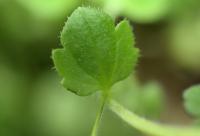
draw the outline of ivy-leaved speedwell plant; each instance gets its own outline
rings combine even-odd
[[[68,19],[63,30],[61,34],[61,42],[64,48],[62,49],[57,49],[53,51],[53,58],[56,68],[60,74],[64,78],[62,82],[65,88],[79,95],[88,95],[96,91],[100,90],[104,93],[108,93],[113,84],[125,78],[129,75],[132,70],[134,63],[137,59],[138,55],[138,49],[133,47],[134,41],[133,37],[128,21],[125,20],[119,23],[115,28],[113,19],[109,16],[100,10],[89,8],[77,8]]]
[[[127,77],[132,71],[133,67],[136,63],[138,56],[138,48],[133,47],[134,43],[134,37],[130,26],[127,20],[124,20],[115,27],[113,19],[108,15],[102,11],[98,9],[80,7],[72,13],[65,25],[61,34],[61,42],[64,48],[62,49],[57,49],[53,51],[53,58],[56,68],[60,74],[63,78],[62,85],[67,89],[79,95],[83,96],[88,95],[97,91],[101,91],[102,96],[102,100],[100,108],[98,113],[96,122],[93,130],[92,135],[96,135],[96,129],[101,116],[102,111],[111,87],[117,82]]]
[[[158,136],[200,136],[200,131],[194,128],[187,128],[183,130],[182,129],[173,127],[160,125],[142,118],[126,109],[111,98],[108,98],[112,86],[119,81],[123,80],[131,74],[133,68],[137,62],[139,54],[139,50],[134,47],[135,43],[131,27],[128,21],[124,20],[115,26],[114,21],[108,14],[99,9],[84,7],[78,7],[68,19],[61,33],[61,43],[64,48],[53,50],[53,60],[58,73],[63,77],[62,84],[66,89],[78,95],[83,96],[89,95],[97,91],[101,91],[102,97],[101,104],[92,131],[91,136],[96,136],[97,134],[98,127],[105,104],[108,103],[110,109],[130,125],[147,134]]]

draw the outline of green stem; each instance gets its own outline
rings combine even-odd
[[[91,136],[97,136],[97,132],[99,127],[100,122],[104,108],[107,98],[107,95],[102,95],[102,96],[99,109],[97,113],[96,118],[92,131]]]
[[[122,119],[131,126],[137,129],[146,134],[157,136],[200,136],[200,130],[196,128],[180,127],[176,126],[176,127],[164,125],[150,121],[138,116],[137,114],[131,112],[115,101],[114,100],[110,100],[109,105],[110,109],[115,113]]]

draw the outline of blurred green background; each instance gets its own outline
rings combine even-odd
[[[0,136],[89,136],[95,118],[96,110],[98,106],[98,94],[86,97],[79,97],[65,90],[60,84],[61,79],[56,73],[51,60],[51,50],[60,46],[59,36],[65,21],[70,14],[79,6],[85,5],[86,6],[90,5],[102,8],[115,19],[116,17],[116,23],[125,18],[129,19],[136,37],[136,45],[141,51],[141,56],[137,67],[133,75],[126,80],[117,84],[113,88],[113,97],[128,108],[137,113],[150,119],[157,120],[167,123],[180,124],[189,124],[192,122],[190,117],[184,112],[182,101],[182,91],[186,88],[194,84],[200,83],[200,0],[93,0],[0,0]],[[103,117],[99,134],[101,136],[143,136],[141,134],[127,125],[106,108]]]

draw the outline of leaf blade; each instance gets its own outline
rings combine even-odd
[[[88,75],[81,69],[79,68],[73,58],[68,51],[67,51],[63,49],[55,49],[52,54],[54,62],[54,63],[59,74],[65,78],[62,81],[62,85],[68,90],[69,90],[78,95],[84,95],[82,96],[88,95],[98,90],[99,89],[98,82]]]
[[[68,19],[61,33],[61,43],[64,48],[63,51],[57,51],[53,52],[53,58],[56,68],[62,77],[64,77],[63,84],[65,88],[69,89],[79,95],[88,95],[93,92],[97,90],[101,90],[105,92],[109,91],[113,84],[127,77],[131,72],[134,65],[138,57],[138,49],[133,47],[134,43],[133,35],[130,26],[127,21],[122,21],[116,28],[112,18],[101,10],[93,8],[80,7],[76,9]],[[78,81],[81,82],[80,85],[76,85]],[[82,77],[79,79],[76,77]]]
[[[183,96],[185,101],[184,104],[186,110],[192,115],[200,118],[200,107],[199,109],[200,101],[200,85],[197,85],[193,86],[185,90],[187,91],[184,92],[184,96]]]
[[[116,59],[115,68],[113,72],[113,81],[114,83],[118,81],[122,80],[128,76],[131,72],[135,66],[137,62],[139,55],[139,50],[136,48],[134,48],[135,41],[134,40],[134,36],[132,32],[131,26],[130,26],[128,21],[127,20],[123,20],[117,25],[115,29],[117,40],[117,44]]]
[[[90,75],[96,79],[100,81],[101,85],[104,86],[107,84],[111,72],[113,68],[112,64],[114,63],[115,48],[115,44],[114,23],[112,19],[112,18],[103,12],[102,11],[90,8],[85,8],[81,7],[76,10],[75,11],[68,20],[61,34],[61,41],[65,48],[68,48],[76,60],[80,67]]]

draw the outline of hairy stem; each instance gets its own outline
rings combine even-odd
[[[155,136],[200,136],[200,129],[195,128],[181,127],[176,127],[164,125],[147,120],[141,117],[136,114],[131,112],[115,101],[114,100],[110,100],[109,105],[110,109],[115,113],[123,120],[131,126],[137,129],[146,134],[152,135]]]
[[[100,122],[104,108],[107,98],[107,95],[102,95],[102,96],[99,109],[97,113],[95,123],[94,123],[92,131],[91,136],[97,136],[97,132],[99,127]]]

